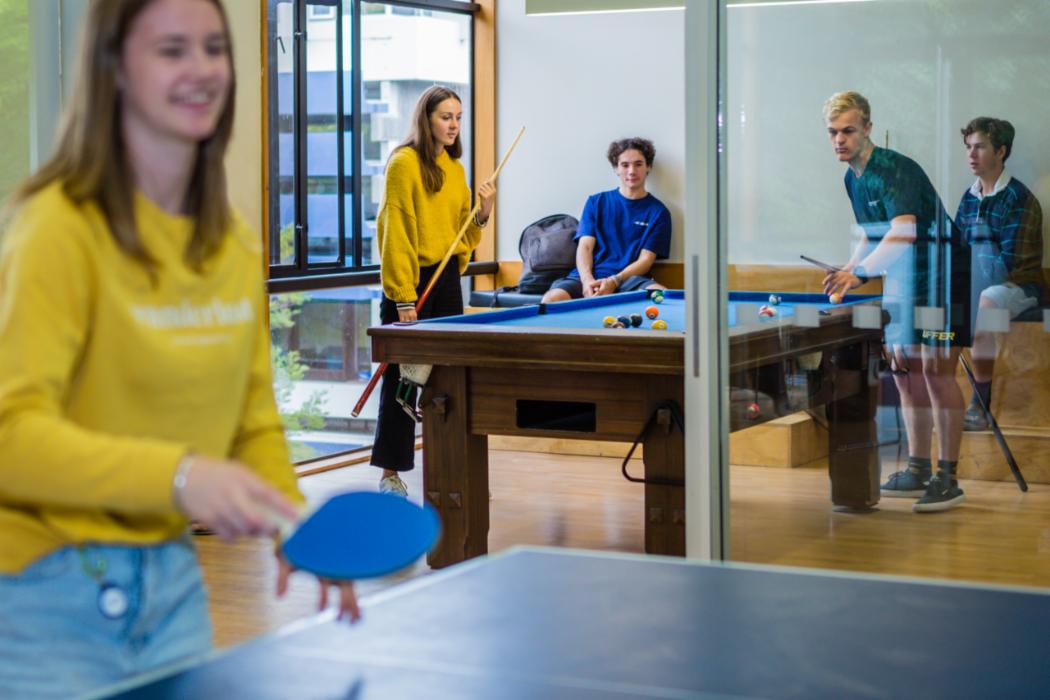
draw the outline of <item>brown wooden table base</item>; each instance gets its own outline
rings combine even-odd
[[[684,334],[538,325],[530,327],[477,321],[480,314],[458,320],[370,328],[373,361],[434,366],[420,403],[423,415],[425,498],[441,513],[444,535],[428,561],[439,568],[486,553],[489,520],[487,436],[494,435],[633,442],[640,438],[644,447],[645,548],[650,554],[685,555],[684,434],[665,416],[639,438],[650,416],[665,402],[684,408]],[[878,502],[878,458],[876,444],[874,366],[878,358],[882,331],[855,327],[848,306],[822,312],[818,325],[769,324],[731,329],[729,340],[729,386],[764,395],[772,410],[748,420],[734,410],[731,431],[804,409],[828,406],[832,503],[862,511]],[[803,369],[802,357],[819,357],[818,365]],[[540,306],[524,313],[546,314]]]

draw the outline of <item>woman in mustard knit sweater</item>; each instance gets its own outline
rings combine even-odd
[[[0,698],[68,698],[210,650],[211,632],[205,591],[187,524],[192,517],[227,537],[274,534],[270,511],[294,518],[301,501],[272,392],[261,241],[230,209],[223,162],[233,123],[234,78],[227,21],[220,0],[95,0],[89,5],[79,77],[55,155],[12,196],[12,217],[0,243],[0,561]],[[351,585],[342,584],[341,612],[358,615]],[[286,588],[290,567],[278,560],[278,589]]]
[[[458,95],[447,87],[435,86],[425,91],[416,103],[409,137],[394,150],[386,167],[386,189],[377,220],[377,240],[381,256],[381,275],[384,294],[379,312],[383,324],[464,313],[459,275],[466,267],[492,211],[496,189],[488,181],[478,186],[479,210],[418,315],[414,306],[473,209],[464,169],[459,159],[463,152],[460,137],[463,110]],[[383,378],[371,464],[383,469],[379,491],[407,495],[407,490],[397,473],[413,469],[415,422],[400,406],[397,399],[400,372],[397,365],[390,365]]]

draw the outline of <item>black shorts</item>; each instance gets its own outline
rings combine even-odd
[[[583,298],[583,291],[581,279],[576,278],[567,277],[556,280],[550,287],[551,290],[559,289],[569,294],[572,299]],[[629,277],[619,288],[616,293],[635,291],[647,288],[658,283],[653,279],[649,277],[640,275]]]
[[[970,262],[970,247],[961,245],[931,242],[914,243],[911,264],[899,265],[885,276],[883,292],[883,307],[889,313],[890,321],[885,328],[885,341],[887,345],[924,345],[940,347],[969,347],[972,343],[974,317],[971,294]]]

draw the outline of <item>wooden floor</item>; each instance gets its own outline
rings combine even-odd
[[[1050,486],[1035,484],[1023,495],[1012,482],[964,481],[966,505],[946,513],[917,515],[911,511],[912,499],[883,499],[877,512],[865,515],[835,513],[830,510],[825,462],[802,468],[731,467],[731,556],[737,561],[1050,587]],[[618,459],[516,452],[492,451],[490,457],[493,496],[489,548],[494,552],[519,543],[634,552],[643,551],[642,488],[621,479]],[[314,581],[299,573],[289,596],[280,602],[273,599],[274,567],[270,542],[248,541],[227,545],[209,536],[197,539],[210,596],[218,646],[240,642],[314,612],[317,592]],[[311,501],[348,488],[374,488],[378,473],[371,467],[357,466],[301,478],[300,485]],[[410,577],[428,573],[423,563],[399,577],[359,583],[359,592],[365,596]],[[406,478],[413,499],[421,497],[421,471],[417,469]],[[884,473],[896,467],[884,460]]]

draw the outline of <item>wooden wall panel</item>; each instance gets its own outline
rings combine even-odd
[[[474,78],[473,109],[474,131],[473,137],[475,177],[479,182],[490,176],[498,163],[496,131],[497,122],[496,107],[496,0],[477,0],[481,8],[474,18]],[[495,260],[496,243],[498,234],[498,207],[475,253],[475,260]]]

